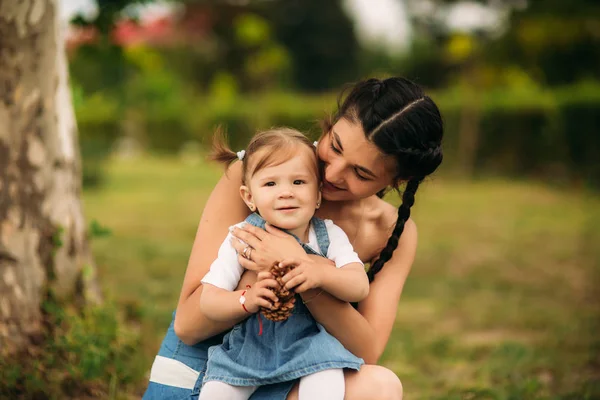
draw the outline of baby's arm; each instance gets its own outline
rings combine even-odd
[[[318,262],[311,258],[307,260],[303,259],[290,259],[282,261],[279,265],[282,267],[294,266],[293,270],[289,272],[283,277],[283,281],[287,289],[293,289],[297,293],[302,293],[310,289],[316,288],[320,288],[343,301],[350,302],[358,302],[367,297],[369,290],[369,282],[362,263],[351,263],[338,268],[331,267],[327,262]]]
[[[275,287],[277,283],[270,274],[260,273],[254,287],[247,289],[245,296],[248,302],[244,304],[246,311],[240,303],[240,298],[245,291],[241,290],[235,291],[244,270],[238,262],[237,254],[230,242],[232,236],[230,233],[220,247],[217,258],[211,265],[209,271],[201,281],[204,286],[200,302],[200,311],[208,318],[214,321],[229,321],[241,318],[248,312],[258,312],[259,306],[270,307],[269,298],[277,302],[275,294],[266,287]]]
[[[349,302],[358,302],[366,298],[369,292],[369,281],[362,263],[350,263],[338,268],[332,268],[324,266],[317,266],[322,272],[322,278],[321,289],[327,292],[341,300]]]
[[[200,309],[206,317],[214,321],[228,321],[243,318],[246,312],[239,303],[239,299],[243,292],[244,291],[229,291],[210,284],[205,283],[200,301]]]
[[[330,220],[325,220],[330,242],[329,248],[327,254],[327,258],[335,262],[336,268],[329,268],[321,266],[320,270],[322,271],[323,275],[322,289],[341,300],[351,302],[358,302],[366,298],[369,292],[369,282],[363,264],[354,249],[344,231]]]
[[[286,275],[283,279],[288,289],[294,288],[298,294],[313,288],[320,288],[341,300],[349,302],[358,302],[366,298],[369,292],[369,282],[363,265],[342,229],[335,225],[331,221],[326,220],[330,243],[327,257],[335,263],[336,269],[325,264],[326,260],[316,261],[313,257],[308,260],[284,260],[280,265],[295,265],[294,269]]]
[[[272,303],[278,300],[276,295],[267,287],[273,287],[278,283],[273,279],[264,279],[265,273],[260,273],[257,281],[253,287],[246,290],[244,296],[246,300],[244,304],[245,310],[239,301],[243,291],[229,291],[210,284],[205,284],[201,298],[200,307],[206,317],[215,321],[227,321],[242,318],[247,314],[257,312],[261,306],[266,308],[270,308]],[[263,279],[261,279],[261,274],[263,274]]]

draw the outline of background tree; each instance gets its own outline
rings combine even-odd
[[[42,332],[43,317],[40,305],[50,297],[78,301],[99,298],[95,277],[95,268],[92,261],[86,236],[86,227],[80,198],[81,190],[81,163],[79,155],[76,123],[72,106],[64,44],[57,16],[57,2],[49,0],[5,0],[0,6],[0,80],[3,89],[0,104],[0,261],[0,347],[3,353],[17,351]]]
[[[288,0],[284,1],[261,2],[262,11],[269,21],[273,24],[276,38],[287,48],[291,56],[295,86],[299,89],[309,91],[321,91],[338,87],[343,84],[356,79],[359,46],[351,19],[342,8],[342,2],[338,0],[325,1],[315,0]]]

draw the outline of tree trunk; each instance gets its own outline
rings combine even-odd
[[[41,331],[42,323],[41,305],[50,295],[61,300],[74,301],[78,299],[99,300],[94,267],[86,237],[86,229],[81,200],[81,164],[78,147],[77,132],[70,92],[62,26],[58,19],[58,0],[0,0],[0,310],[0,354],[19,350]]]

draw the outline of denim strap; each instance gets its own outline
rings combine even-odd
[[[317,242],[322,253],[321,255],[325,257],[327,256],[330,243],[329,237],[325,222],[321,218],[313,217],[311,221],[317,237]]]

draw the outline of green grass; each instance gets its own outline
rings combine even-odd
[[[381,363],[395,371],[403,382],[407,399],[600,399],[600,370],[599,299],[597,287],[600,270],[600,199],[566,189],[552,189],[537,183],[494,180],[470,182],[451,181],[439,178],[425,183],[418,192],[413,214],[419,230],[419,245],[417,258],[405,287],[394,330]],[[87,218],[111,230],[111,235],[94,239],[92,245],[103,289],[140,325],[142,351],[135,362],[149,367],[176,305],[195,231],[205,202],[220,173],[220,168],[203,164],[185,165],[174,159],[143,158],[129,161],[112,161],[108,166],[105,187],[83,193]],[[147,381],[141,380],[137,393],[145,387]],[[398,199],[392,196],[389,201],[397,205]]]

